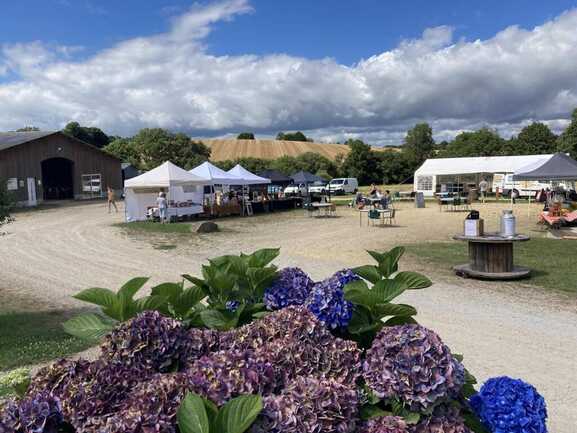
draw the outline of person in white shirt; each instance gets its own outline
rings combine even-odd
[[[483,179],[479,184],[479,189],[481,198],[484,204],[486,196],[486,195],[489,185],[486,179]]]
[[[165,193],[161,191],[157,199],[157,203],[159,211],[160,222],[164,223],[166,222],[167,212],[167,202],[166,198]]]

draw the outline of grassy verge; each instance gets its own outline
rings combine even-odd
[[[70,312],[58,311],[24,312],[0,312],[0,371],[38,363],[73,354],[84,350],[92,346],[89,342],[72,337],[63,331],[61,324],[72,316]]]
[[[191,224],[185,223],[172,223],[162,224],[157,222],[141,221],[136,221],[138,222],[122,223],[115,224],[116,227],[119,227],[129,232],[161,233],[186,234],[191,233]]]
[[[532,274],[529,279],[521,280],[526,284],[540,287],[550,290],[557,290],[577,294],[577,266],[575,266],[575,257],[577,257],[577,241],[566,241],[542,238],[535,238],[527,242],[515,244],[515,264],[532,268]],[[467,244],[463,242],[433,242],[408,245],[406,251],[420,260],[424,260],[435,265],[441,265],[449,269],[454,265],[468,262]]]

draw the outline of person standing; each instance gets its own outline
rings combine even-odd
[[[483,178],[481,182],[479,184],[479,189],[481,198],[483,203],[485,203],[486,194],[488,189],[489,184],[485,178]]]
[[[111,187],[107,187],[107,193],[108,209],[108,213],[111,213],[111,207],[113,206],[117,214],[118,210],[116,203],[115,196],[113,189]]]
[[[157,206],[158,204],[160,222],[164,223],[166,222],[167,212],[167,202],[166,198],[165,193],[161,191],[157,199]]]

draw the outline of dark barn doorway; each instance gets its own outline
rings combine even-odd
[[[64,158],[60,158],[52,158],[42,161],[41,165],[42,171],[42,180],[44,195],[43,193],[44,200],[53,200],[74,199],[73,170],[74,161]]]

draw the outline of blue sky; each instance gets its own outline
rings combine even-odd
[[[488,126],[510,136],[532,120],[542,120],[559,132],[577,103],[577,1],[485,0],[481,1],[413,0],[398,1],[354,0],[220,0],[197,3],[189,0],[22,0],[4,2],[0,28],[0,131],[32,124],[45,129],[59,128],[70,120],[101,127],[109,133],[129,135],[144,127],[163,127],[202,136],[222,136],[249,129],[264,137],[282,130],[303,129],[319,140],[334,141],[357,136],[377,144],[399,144],[408,128],[421,120],[431,123],[438,139],[450,138],[461,131]]]
[[[282,53],[310,58],[333,57],[340,63],[349,64],[393,48],[402,40],[419,37],[425,28],[447,25],[454,27],[456,38],[464,37],[469,40],[488,38],[509,25],[532,28],[577,5],[577,1],[565,0],[485,0],[479,1],[457,0],[256,0],[251,2],[255,12],[229,22],[219,23],[206,41],[212,53],[220,55],[265,54]],[[40,40],[60,44],[85,47],[77,56],[87,56],[125,39],[159,33],[168,30],[170,18],[186,11],[194,2],[186,0],[20,0],[4,2],[0,29],[0,41],[13,43]]]

